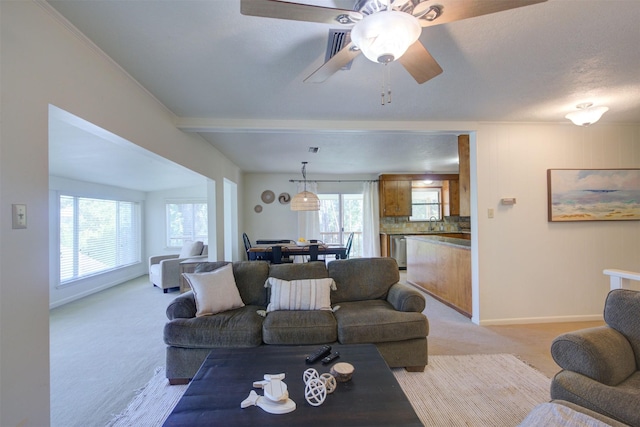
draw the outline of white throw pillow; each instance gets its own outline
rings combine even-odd
[[[266,285],[271,287],[270,301],[266,311],[269,312],[279,310],[331,310],[330,291],[336,289],[335,283],[332,278],[312,279],[307,279],[288,281],[271,277],[267,281]]]
[[[202,273],[183,273],[183,275],[190,285],[194,293],[197,311],[196,317],[211,315],[225,311],[242,307],[245,305],[242,300],[237,287],[233,273],[232,263],[210,272]]]
[[[186,241],[181,249],[179,256],[179,258],[188,258],[188,257],[201,255],[204,246],[202,241],[198,241],[194,242],[190,241]]]

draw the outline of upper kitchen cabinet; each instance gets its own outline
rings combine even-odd
[[[381,216],[401,216],[406,217],[411,216],[412,211],[411,200],[411,180],[405,180],[399,179],[394,175],[380,175],[380,210]]]

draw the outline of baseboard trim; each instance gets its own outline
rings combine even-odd
[[[585,315],[563,316],[540,317],[518,318],[496,319],[490,319],[480,320],[479,325],[484,326],[494,326],[505,325],[526,324],[549,323],[560,323],[588,321],[603,321],[603,315],[601,314],[593,315]]]
[[[84,290],[76,293],[65,298],[60,299],[54,302],[49,304],[49,310],[53,309],[97,293],[116,286],[121,285],[121,284],[145,275],[146,274],[132,273],[125,276],[120,277],[114,280],[95,287]]]

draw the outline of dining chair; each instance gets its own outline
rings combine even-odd
[[[345,252],[347,260],[349,257],[353,241],[354,236],[354,232],[351,232],[347,240],[346,246],[346,250]]]
[[[243,240],[247,257],[247,260],[249,260],[249,249],[252,247],[251,244],[250,240],[247,234],[245,233],[243,233]]]

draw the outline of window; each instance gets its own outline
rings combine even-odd
[[[321,202],[320,213],[320,227],[321,239],[324,243],[331,244],[345,244],[351,232],[355,233],[349,257],[362,256],[363,207],[363,198],[362,194],[317,194]]]
[[[140,262],[141,254],[140,210],[138,203],[122,201],[85,198],[65,195],[59,195],[60,209],[60,283],[68,282],[84,277]]]
[[[409,219],[411,221],[428,221],[433,217],[437,222],[442,219],[442,187],[412,187],[412,214]]]
[[[167,228],[166,232],[167,238],[167,247],[182,247],[185,241],[203,241],[204,244],[208,244],[208,209],[206,201],[168,201],[166,204],[166,220]]]

